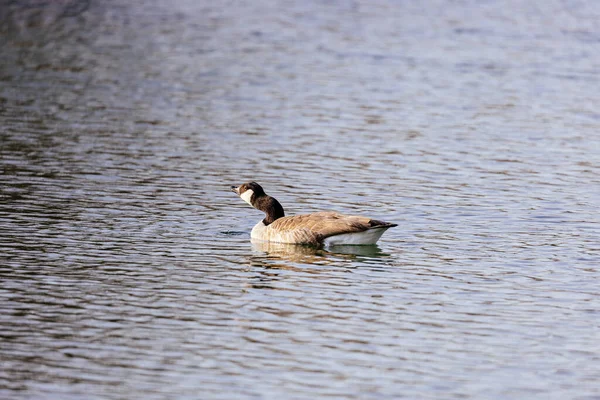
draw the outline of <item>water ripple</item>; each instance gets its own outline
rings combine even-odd
[[[0,280],[0,397],[76,399],[165,398],[344,398],[598,398],[598,263],[600,158],[597,130],[596,50],[598,9],[590,2],[496,4],[364,2],[237,3],[233,8],[180,0],[168,5],[63,1],[11,1],[0,15],[0,38],[4,61],[0,67]],[[289,215],[326,209],[369,215],[398,223],[375,246],[316,248],[250,242],[249,231],[262,216],[235,197],[227,188],[253,178],[280,200]]]

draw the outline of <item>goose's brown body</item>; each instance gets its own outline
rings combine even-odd
[[[380,221],[374,220],[366,217],[346,215],[335,212],[318,212],[310,214],[282,217],[267,226],[261,220],[253,229],[251,235],[251,239],[284,243],[320,245],[328,238],[333,236],[345,234],[359,233],[374,229],[383,230],[396,225]]]
[[[282,207],[277,200],[265,194],[262,188],[255,182],[250,182],[239,187],[232,186],[232,190],[238,194],[246,202],[265,213],[266,217],[253,227],[251,234],[251,239],[271,242],[301,244],[307,244],[319,246],[325,244],[374,244],[388,228],[398,225],[361,216],[346,215],[331,211],[285,217]]]

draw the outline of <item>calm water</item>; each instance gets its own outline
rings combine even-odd
[[[600,399],[600,22],[600,5],[593,1],[231,1],[53,1],[29,0],[0,2],[0,398],[15,399],[396,399],[401,398]],[[227,189],[251,179],[259,181],[291,214],[330,209],[398,222],[375,247],[321,250],[249,243],[250,228],[262,217]]]

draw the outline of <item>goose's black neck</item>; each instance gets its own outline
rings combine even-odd
[[[283,207],[281,205],[276,199],[270,196],[266,195],[262,195],[254,199],[253,204],[254,207],[264,212],[266,216],[263,220],[264,225],[268,225],[272,223],[277,219],[285,216]]]

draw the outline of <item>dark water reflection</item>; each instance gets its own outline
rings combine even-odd
[[[600,396],[598,298],[600,163],[597,27],[600,9],[594,2],[343,2],[235,2],[227,5],[205,2],[27,1],[0,2],[0,361],[0,397],[68,399],[175,398],[552,398],[591,399]],[[370,215],[399,223],[376,246],[325,249],[250,243],[249,230],[262,217],[229,192],[229,185],[255,178],[282,202],[288,214],[329,209]]]

